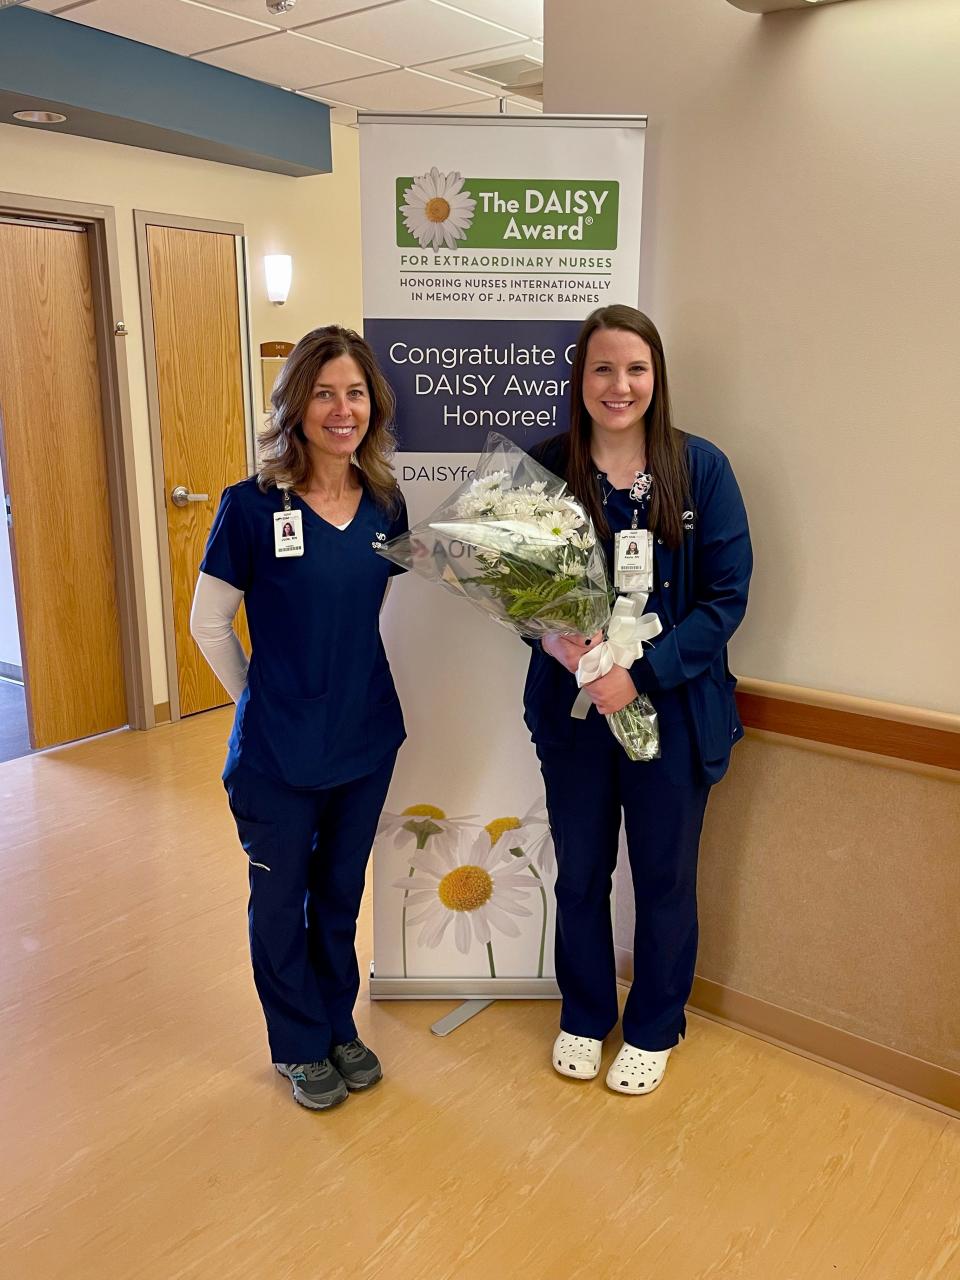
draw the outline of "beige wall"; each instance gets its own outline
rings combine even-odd
[[[116,210],[125,321],[131,333],[127,344],[138,497],[140,506],[154,703],[166,702],[167,694],[157,543],[133,215],[134,208],[244,224],[248,240],[251,281],[252,345],[256,361],[261,341],[296,340],[311,327],[332,322],[361,325],[358,159],[358,134],[353,130],[333,125],[334,172],[330,175],[298,179],[95,141],[0,124],[0,190],[110,205]],[[271,252],[289,252],[294,258],[294,280],[289,301],[281,308],[266,301],[262,270],[262,255]]]
[[[750,676],[949,711],[960,709],[956,632],[960,623],[960,533],[954,479],[960,472],[955,369],[960,340],[956,285],[960,275],[960,10],[954,0],[860,0],[809,11],[753,17],[720,0],[547,0],[544,74],[547,111],[649,113],[641,300],[663,329],[679,424],[711,438],[731,455],[748,502],[758,562],[750,611],[732,649],[736,668]]]
[[[960,910],[960,782],[855,758],[825,754],[786,742],[749,737],[739,746],[728,778],[711,796],[701,849],[700,880],[701,944],[697,970],[702,977],[946,1068],[960,1072],[960,948],[957,944],[957,921]]]
[[[957,395],[960,157],[960,11],[954,0],[853,0],[818,10],[755,17],[719,0],[547,0],[545,37],[546,110],[649,114],[640,301],[663,328],[679,425],[714,439],[733,459],[751,514],[757,565],[748,618],[733,645],[734,667],[748,676],[955,712],[960,710],[956,633],[960,619],[960,528],[953,479],[960,471]],[[956,918],[960,905],[958,784],[765,739],[747,738],[709,805],[701,856],[701,975],[738,991],[955,1071],[958,1067]],[[632,948],[633,897],[628,873],[618,875],[617,942]]]
[[[960,775],[750,732],[736,750],[729,774],[710,796],[701,846],[699,876],[700,941],[697,976],[769,1007],[744,1014],[747,1024],[773,1035],[799,1035],[803,1047],[810,1029],[785,1033],[771,1028],[771,1010],[784,1010],[954,1073],[960,1083],[960,949],[957,945],[957,920],[960,915]],[[615,933],[621,974],[632,977],[634,908],[627,866],[619,870]]]

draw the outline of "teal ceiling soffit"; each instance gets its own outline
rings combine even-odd
[[[213,66],[44,13],[13,7],[0,10],[0,123],[20,124],[11,117],[16,110],[43,109],[67,115],[64,124],[24,125],[294,176],[332,172],[329,108],[325,104]]]

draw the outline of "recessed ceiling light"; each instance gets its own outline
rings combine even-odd
[[[26,122],[44,124],[55,124],[64,122],[68,119],[64,114],[43,110],[21,110],[13,113],[13,118]]]

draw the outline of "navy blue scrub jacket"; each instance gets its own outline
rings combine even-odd
[[[726,644],[744,616],[753,561],[746,511],[730,463],[721,451],[701,437],[685,436],[691,491],[684,515],[683,544],[674,551],[654,535],[655,584],[663,633],[645,649],[645,656],[630,669],[639,691],[684,689],[705,781],[714,783],[726,772],[732,746],[743,734],[734,696],[736,681],[728,668]],[[577,692],[574,676],[537,645],[533,646],[524,695],[525,719],[535,744],[572,746],[574,725],[569,713]],[[567,433],[532,448],[531,455],[554,474],[566,478]],[[609,566],[611,546],[606,547]]]

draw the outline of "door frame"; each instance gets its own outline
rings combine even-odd
[[[247,241],[244,224],[134,209],[134,218],[147,395],[150,442],[153,474],[170,721],[176,722],[181,719],[174,620],[173,597],[160,418],[159,389],[146,227],[150,225],[230,235],[234,238],[236,256],[246,456],[249,475],[254,471],[254,435],[249,268]]]
[[[110,512],[115,558],[115,576],[128,726],[145,731],[155,726],[140,514],[136,475],[123,305],[115,210],[112,206],[0,191],[0,214],[9,217],[80,223],[87,229]],[[14,586],[19,598],[16,563],[14,554]],[[16,529],[9,530],[15,552]],[[30,681],[24,654],[25,680]]]

